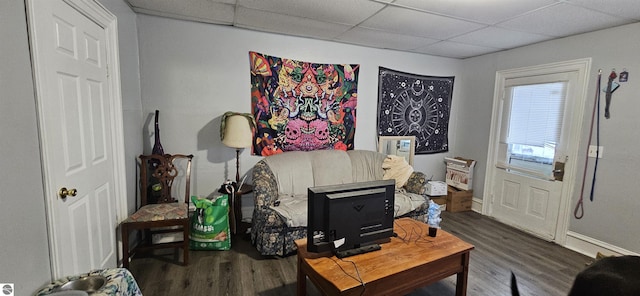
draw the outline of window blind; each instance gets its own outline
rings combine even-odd
[[[558,143],[560,136],[562,124],[563,107],[566,95],[566,82],[549,83],[514,86],[510,87],[511,95],[511,105],[507,143],[510,144],[518,144],[543,147],[547,144],[553,144]]]

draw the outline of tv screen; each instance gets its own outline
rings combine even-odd
[[[307,251],[319,253],[333,251],[339,258],[379,249],[378,243],[393,236],[395,180],[383,180],[379,181],[363,182],[326,186],[312,187],[308,189],[308,220]]]

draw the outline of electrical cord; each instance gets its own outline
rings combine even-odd
[[[418,227],[412,227],[409,231],[399,224],[394,221],[394,227],[401,229],[404,233],[404,235],[399,235],[397,236],[403,243],[408,244],[413,243],[419,247],[433,247],[434,241],[424,234],[423,229],[418,223],[423,223],[412,219],[410,221],[416,224]],[[428,246],[422,246],[422,243],[428,243]],[[415,233],[416,238],[413,239]]]
[[[364,294],[366,290],[366,286],[364,281],[361,276],[357,264],[353,261],[342,258],[338,259],[343,262],[352,264],[356,272],[356,276],[353,275],[346,271],[342,265],[340,264],[338,260],[332,257],[328,258],[333,261],[343,272],[346,275],[360,283],[363,289],[360,295]],[[414,233],[418,235],[417,242],[423,234],[417,232],[413,226],[411,230],[412,231],[408,231],[394,220],[394,226],[403,230],[405,234],[404,237],[396,236],[405,243],[410,243],[412,237]],[[409,239],[407,241],[406,236],[409,235]],[[414,221],[417,222],[419,221]]]
[[[360,295],[363,295],[366,289],[365,283],[362,279],[358,268],[356,263],[350,260],[341,259],[339,260],[346,263],[350,263],[353,265],[356,272],[357,277],[347,272],[337,260],[332,257],[327,257],[330,259],[342,270],[344,274],[359,282],[363,288],[362,293],[361,291]]]
[[[418,225],[418,227],[412,227],[408,232],[406,228],[399,224],[394,219],[394,227],[400,229],[404,232],[404,236],[397,235],[398,232],[394,233],[396,237],[405,243],[408,244],[412,242],[416,244],[416,246],[421,247],[420,242],[424,241],[428,243],[432,246],[434,241],[424,236],[423,228]],[[360,274],[357,264],[353,261],[340,258],[339,260],[346,263],[351,263],[355,270],[356,274],[355,276],[346,271],[337,259],[333,257],[326,257],[333,261],[342,271],[345,275],[359,282],[363,289],[359,295],[364,295],[366,289],[366,285]],[[416,224],[421,223],[421,222],[411,219],[412,222]],[[415,240],[412,241],[414,234],[417,236]],[[419,228],[419,231],[415,230]]]

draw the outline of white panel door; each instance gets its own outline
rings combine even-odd
[[[486,190],[490,199],[489,214],[498,220],[527,231],[548,240],[555,240],[558,233],[566,232],[568,216],[568,206],[573,186],[583,109],[585,98],[586,75],[589,61],[579,61],[540,66],[529,69],[518,69],[498,72],[492,124],[492,140],[488,160],[492,165],[488,167]]]
[[[563,182],[542,179],[512,172],[508,170],[499,169],[495,171],[494,199],[492,205],[493,211],[493,215],[496,219],[529,231],[534,233],[546,239],[551,240],[555,239],[555,234]]]
[[[84,273],[97,268],[110,268],[116,266],[118,253],[115,231],[117,226],[115,162],[112,101],[115,97],[110,90],[108,81],[107,48],[108,43],[105,29],[76,9],[72,1],[52,0],[44,1],[34,0],[29,3],[30,15],[30,29],[35,71],[45,176],[47,187],[46,195],[52,248],[52,267],[55,277]],[[62,188],[67,188],[68,192],[66,198],[61,195]]]

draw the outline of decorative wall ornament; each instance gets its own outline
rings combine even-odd
[[[427,154],[444,152],[448,151],[448,126],[452,96],[454,77],[448,77],[426,76],[402,72],[385,68],[379,66],[378,123],[378,136],[415,136],[416,140],[415,154]]]
[[[359,64],[321,64],[294,60],[270,56],[254,52],[249,52],[251,76],[251,97],[252,111],[257,124],[253,145],[253,154],[265,156],[281,153],[285,151],[304,151],[328,149],[350,150],[354,148],[354,140],[356,121],[357,89]]]

